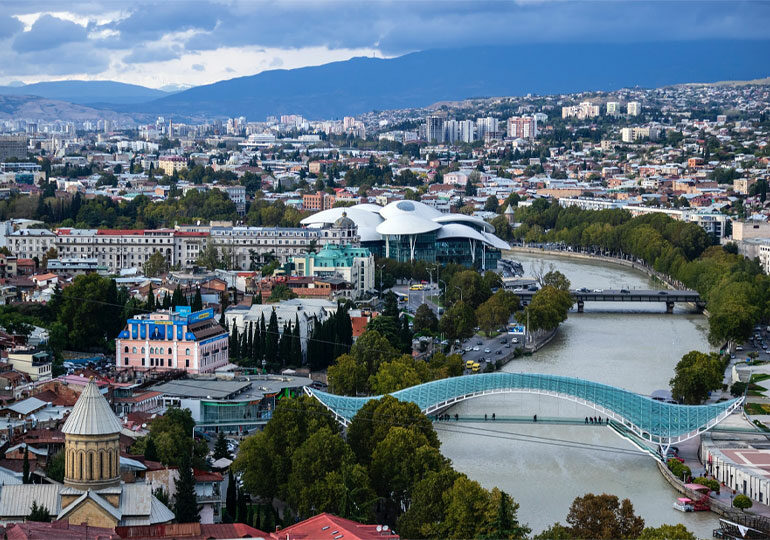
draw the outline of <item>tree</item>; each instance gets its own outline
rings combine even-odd
[[[639,540],[696,540],[697,538],[694,534],[687,529],[682,523],[674,525],[664,524],[658,527],[648,527],[644,529],[639,537]]]
[[[551,286],[559,290],[564,291],[569,291],[571,284],[564,274],[560,272],[555,270],[551,270],[544,275],[542,285],[545,286]]]
[[[169,466],[180,465],[183,456],[189,456],[193,453],[195,466],[201,468],[205,466],[203,461],[209,450],[205,441],[192,440],[192,435],[195,424],[189,409],[181,409],[177,407],[170,407],[164,415],[154,419],[150,425],[150,434],[146,437],[139,440],[135,446],[135,453],[143,453],[149,444],[153,444],[156,449],[158,461]]]
[[[372,392],[378,395],[383,395],[416,385],[426,381],[420,375],[415,368],[415,360],[409,355],[404,355],[398,359],[381,364],[376,373],[369,378],[369,386]],[[426,369],[428,368],[424,362],[418,361]]]
[[[32,505],[30,509],[30,514],[26,516],[25,520],[35,522],[51,522],[52,517],[49,511],[46,507],[41,505],[39,507],[36,501],[33,501]]]
[[[289,287],[284,284],[279,283],[272,288],[271,293],[267,301],[270,303],[280,302],[286,300],[297,298],[297,294],[292,291]]]
[[[222,458],[232,459],[228,446],[226,438],[224,436],[224,431],[219,431],[213,452],[213,458],[215,461]]]
[[[23,458],[23,474],[22,478],[23,484],[31,484],[30,477],[30,467],[28,451],[28,447],[25,442]]]
[[[451,340],[470,337],[474,334],[477,321],[475,313],[472,307],[463,301],[456,301],[450,308],[446,310],[441,319],[439,324],[441,331]]]
[[[573,500],[566,520],[570,527],[570,532],[574,538],[615,539],[634,539],[640,536],[644,528],[644,520],[640,517],[635,515],[632,503],[627,499],[620,501],[617,496],[605,494],[597,495],[590,493]]]
[[[203,303],[200,288],[196,288],[195,294],[190,304],[191,310],[193,312],[199,311],[203,309]]]
[[[53,246],[47,250],[43,256],[41,264],[44,269],[48,269],[47,268],[48,261],[58,258],[58,251]]]
[[[451,304],[459,300],[466,302],[474,309],[489,298],[492,294],[489,285],[489,281],[485,281],[481,274],[474,270],[466,270],[455,273],[449,281],[448,288],[445,294],[445,300],[447,304]]]
[[[752,507],[753,503],[751,499],[747,496],[743,494],[739,494],[734,497],[733,502],[733,506],[742,510],[743,511]]]
[[[519,504],[514,501],[507,493],[496,488],[491,491],[491,502],[486,521],[487,524],[481,536],[483,538],[491,540],[496,539],[525,539],[532,530],[520,524],[517,518]]]
[[[61,291],[61,300],[56,318],[67,330],[68,344],[81,350],[96,346],[104,346],[107,340],[113,340],[117,332],[116,328],[121,328],[124,321],[120,321],[121,311],[118,306],[114,306],[111,297],[116,295],[116,291],[110,292],[114,285],[114,281],[108,278],[103,278],[95,273],[77,276],[71,285]]]
[[[327,371],[327,375],[329,390],[335,394],[344,395],[355,396],[367,389],[368,373],[365,365],[359,362],[355,357],[350,354],[345,354],[337,358],[334,365],[330,366]]]
[[[490,195],[485,202],[484,206],[484,210],[490,212],[498,212],[499,203],[497,197],[493,195]]]
[[[174,499],[174,513],[176,517],[176,521],[180,523],[188,523],[199,522],[200,518],[195,487],[195,482],[189,454],[183,454],[179,459],[179,466],[178,470],[179,476],[176,482],[176,491]]]
[[[691,351],[682,357],[675,368],[675,375],[670,381],[672,396],[676,399],[682,400],[685,404],[700,404],[707,398],[710,391],[721,388],[724,376],[725,362],[718,354],[714,353],[707,354],[696,351]]]
[[[160,251],[155,251],[143,265],[144,274],[148,277],[156,277],[165,274],[168,270],[168,263],[165,257]]]
[[[574,540],[572,535],[569,528],[559,523],[555,523],[540,533],[533,536],[533,540]]]
[[[413,322],[413,328],[416,333],[435,333],[438,329],[438,320],[432,309],[426,304],[422,304],[417,308]]]
[[[225,513],[231,523],[235,519],[237,510],[237,488],[235,479],[232,472],[232,467],[228,471],[228,482],[226,496]]]
[[[382,315],[391,317],[395,318],[399,316],[400,311],[398,305],[397,297],[393,291],[389,290],[384,297],[384,307]]]
[[[545,330],[553,330],[562,322],[566,320],[568,311],[573,303],[572,295],[566,290],[558,289],[550,285],[547,285],[534,294],[530,303],[523,311],[517,313],[516,317],[518,321],[528,321],[529,325],[528,331]]]
[[[146,460],[153,461],[160,461],[155,444],[152,438],[148,436],[147,439],[144,450],[144,456]]]
[[[65,471],[65,455],[63,451],[58,451],[47,463],[45,470],[46,476],[58,482],[63,482]]]
[[[210,238],[206,244],[205,248],[200,253],[196,261],[196,265],[204,267],[210,270],[213,270],[222,266],[222,261],[220,260],[219,253],[212,240]]]

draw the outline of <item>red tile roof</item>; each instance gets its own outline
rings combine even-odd
[[[77,540],[108,540],[120,538],[114,529],[91,526],[70,524],[66,519],[49,523],[39,522],[28,522],[15,524],[5,529],[8,540],[47,540],[56,539],[66,540],[70,539]]]
[[[242,523],[224,524],[175,523],[171,524],[143,526],[129,526],[117,527],[116,531],[122,539],[139,540],[199,540],[245,538],[257,538],[270,539],[270,536],[266,533]]]
[[[350,540],[396,540],[401,538],[391,530],[383,531],[377,531],[378,525],[363,524],[326,513],[322,513],[287,528],[271,533],[270,537],[275,540],[333,540],[337,539]]]

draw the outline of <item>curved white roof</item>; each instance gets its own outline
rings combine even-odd
[[[376,232],[376,228],[383,220],[378,213],[365,209],[360,208],[360,206],[372,206],[380,208],[378,205],[359,205],[347,208],[341,207],[333,208],[318,212],[303,219],[300,223],[309,227],[317,228],[326,225],[331,225],[342,216],[343,212],[355,223],[358,229],[357,231],[362,241],[378,241],[382,239],[381,235]]]
[[[365,211],[374,212],[379,214],[383,207],[379,205],[370,203],[361,203],[363,204],[358,204],[351,207],[350,208],[360,209]]]
[[[486,242],[485,237],[478,231],[466,225],[454,223],[450,223],[441,227],[437,234],[437,239],[462,238],[467,238],[483,242]]]
[[[440,229],[441,225],[429,219],[406,213],[393,219],[387,219],[376,228],[376,232],[382,235],[414,235],[427,233]]]
[[[362,241],[381,241],[384,235],[412,235],[438,231],[437,238],[469,238],[484,242],[489,246],[501,249],[509,249],[510,245],[494,235],[494,226],[478,217],[461,214],[444,214],[425,204],[417,201],[399,200],[382,207],[375,204],[360,204],[349,207],[339,207],[318,212],[301,220],[301,224],[313,228],[318,228],[332,224],[346,212],[347,216],[354,221],[358,229],[358,233]]]
[[[488,232],[494,232],[494,226],[487,222],[477,217],[455,213],[448,214],[443,214],[439,217],[435,218],[434,221],[441,223],[462,223],[473,224]]]
[[[487,241],[487,243],[498,249],[503,249],[507,250],[511,249],[509,244],[495,235],[487,232],[481,232],[481,234]]]
[[[62,428],[62,433],[76,435],[99,435],[119,433],[122,427],[116,416],[94,382],[92,378],[82,392]]]
[[[386,219],[390,219],[397,218],[401,216],[411,215],[430,220],[442,216],[439,211],[423,203],[417,201],[403,200],[399,200],[390,203],[380,210],[380,215]]]

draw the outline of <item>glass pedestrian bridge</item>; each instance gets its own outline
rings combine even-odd
[[[487,395],[506,393],[525,393],[551,396],[571,401],[591,408],[614,421],[617,427],[646,442],[658,446],[665,456],[669,446],[693,438],[715,426],[740,407],[743,397],[710,405],[682,405],[663,402],[613,386],[565,376],[539,374],[499,372],[455,377],[433,381],[401,390],[390,394],[400,400],[417,404],[423,413],[430,415],[461,401]],[[348,425],[360,408],[368,401],[383,396],[361,397],[340,396],[305,387],[305,392],[317,399],[334,414],[336,419],[344,425]]]

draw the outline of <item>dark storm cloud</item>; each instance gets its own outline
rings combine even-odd
[[[12,49],[19,53],[41,51],[59,47],[63,44],[75,42],[82,42],[87,40],[87,29],[78,24],[49,15],[43,15],[37,19],[29,31],[17,33],[12,44]]]
[[[41,65],[54,65],[58,51],[63,50],[65,63],[55,69],[92,70],[108,61],[134,63],[169,60],[190,53],[226,47],[281,48],[326,47],[330,49],[375,48],[390,56],[417,50],[492,44],[597,42],[605,43],[705,39],[767,39],[770,26],[770,2],[726,0],[617,0],[595,1],[521,0],[517,1],[455,0],[347,0],[271,0],[135,0],[129,3],[115,0],[74,0],[64,3],[51,0],[4,0],[0,18],[0,64],[7,65],[33,53],[50,52],[51,59],[40,58]],[[66,11],[95,20],[109,13],[122,13],[118,19],[99,25],[93,21],[86,27],[49,15],[42,15],[27,32],[13,15]],[[74,49],[84,56],[79,59],[68,52]]]

